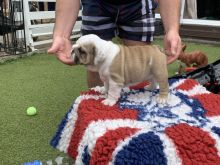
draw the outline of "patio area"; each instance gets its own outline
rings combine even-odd
[[[1,77],[0,82],[0,89],[1,93],[0,97],[1,109],[0,107],[1,119],[0,123],[1,137],[1,146],[0,153],[2,157],[1,163],[10,165],[19,164],[35,160],[47,161],[48,160],[54,160],[59,156],[66,156],[54,149],[49,144],[51,139],[55,133],[57,127],[63,117],[70,107],[76,97],[79,96],[80,92],[87,90],[86,81],[86,72],[84,67],[75,66],[71,67],[61,64],[55,57],[45,54],[37,54],[35,55],[7,62],[0,65],[0,73]],[[187,51],[198,50],[205,52],[208,56],[210,63],[220,59],[220,47],[210,45],[190,43],[187,43],[188,46]],[[37,109],[37,116],[26,116],[26,109],[31,106],[35,106]],[[178,68],[178,64],[177,62],[169,66],[169,70],[170,76],[175,74]],[[161,40],[157,40],[155,43],[161,45]]]

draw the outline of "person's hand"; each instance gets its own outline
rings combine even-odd
[[[52,47],[48,49],[48,53],[51,54],[55,54],[58,59],[65,64],[69,65],[73,65],[73,59],[71,58],[71,54],[72,48],[71,41],[69,39],[62,37],[56,36],[58,37],[54,37]]]
[[[165,35],[164,40],[164,44],[165,52],[167,56],[167,64],[171,64],[172,63],[178,58],[181,51],[181,39],[178,32],[172,31],[170,31]]]

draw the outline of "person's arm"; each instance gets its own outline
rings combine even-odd
[[[80,0],[57,0],[56,3],[56,16],[54,32],[54,37],[58,36],[68,38],[70,37],[72,30],[73,27],[77,19],[80,5]]]
[[[72,65],[73,65],[73,61],[71,57],[72,46],[71,44],[70,37],[72,30],[73,27],[77,19],[80,5],[80,0],[57,0],[56,3],[56,17],[54,30],[53,35],[53,43],[51,47],[48,51],[49,54],[55,54],[58,59],[65,64]]]
[[[181,49],[181,39],[179,35],[179,31],[180,13],[180,0],[158,0],[160,9],[160,13],[163,23],[165,31],[164,46],[167,53],[171,55],[172,56],[168,56],[167,63],[171,63],[175,61],[178,57],[180,53]]]
[[[178,33],[179,32],[179,28],[180,12],[180,0],[158,0],[160,9],[161,18],[162,18],[165,30],[166,33],[170,31],[174,31]]]

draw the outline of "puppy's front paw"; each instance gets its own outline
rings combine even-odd
[[[159,104],[164,106],[165,105],[168,103],[168,97],[166,96],[159,96],[156,98],[156,102]]]
[[[101,102],[105,105],[112,106],[115,104],[116,104],[117,100],[115,100],[107,98],[108,99],[106,99]]]
[[[103,86],[104,87],[100,87],[99,92],[103,95],[107,94],[107,91],[105,87]]]

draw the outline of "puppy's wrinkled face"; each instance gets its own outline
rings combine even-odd
[[[94,61],[96,54],[96,49],[94,44],[92,43],[87,43],[83,44],[79,44],[73,45],[73,49],[71,54],[75,65],[94,65]]]

